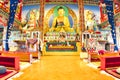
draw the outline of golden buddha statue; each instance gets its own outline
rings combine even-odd
[[[52,25],[52,28],[51,26],[50,31],[51,31],[61,32],[59,31],[63,32],[61,31],[70,32],[74,31],[74,30],[70,28],[70,25],[68,17],[64,16],[65,11],[63,7],[59,7],[57,10],[58,12],[58,16],[54,18]]]

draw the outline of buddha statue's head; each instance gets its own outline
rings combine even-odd
[[[65,12],[63,7],[60,7],[57,9],[58,13],[59,16],[64,16],[64,14]]]

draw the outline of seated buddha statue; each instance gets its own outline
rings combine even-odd
[[[60,32],[61,30],[67,32],[72,32],[74,30],[70,28],[70,25],[68,17],[64,16],[65,11],[63,7],[59,7],[57,10],[58,12],[58,16],[54,18],[52,25],[52,28],[51,26],[50,31],[53,31]]]

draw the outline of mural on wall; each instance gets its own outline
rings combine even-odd
[[[64,5],[56,4],[46,4],[45,6],[44,21],[44,29],[43,27],[44,31],[43,29],[44,33],[44,41],[49,43],[50,42],[56,42],[55,44],[59,44],[58,42],[60,42],[64,43],[63,45],[66,44],[67,41],[67,46],[68,46],[70,41],[73,42],[74,42],[78,39],[76,39],[76,33],[79,38],[80,29],[79,28],[79,16],[78,5],[76,4],[62,4]],[[62,37],[62,42],[61,40]],[[61,45],[63,44],[60,44]]]
[[[0,25],[4,26],[5,28],[7,25],[7,23],[10,11],[9,8],[10,10],[10,1],[8,0],[1,0],[0,3]],[[21,19],[21,14],[22,6],[22,2],[21,0],[18,4],[15,16],[16,19],[20,21]]]
[[[100,22],[100,13],[99,6],[97,6],[85,5],[84,8],[85,22],[85,29],[90,31],[94,31],[98,30],[97,24],[101,23]]]
[[[75,32],[77,31],[78,23],[78,15],[79,17],[78,10],[78,6],[74,4],[74,7],[72,4],[64,5],[47,4],[45,6],[45,12],[44,21],[45,19],[44,27],[45,33],[48,32],[58,32],[62,31],[69,32]]]
[[[22,18],[22,22],[23,24],[22,29],[25,30],[33,30],[34,28],[39,26],[38,23],[39,16],[39,12],[40,6],[38,5],[25,5],[24,7],[23,5]]]
[[[7,0],[1,0],[0,3],[0,26],[2,26],[6,27],[7,26],[8,16],[6,16],[6,14],[9,15],[6,13],[9,13],[10,2]]]

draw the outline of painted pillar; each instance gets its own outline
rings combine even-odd
[[[40,0],[40,12],[39,23],[40,31],[42,31],[41,34],[41,38],[43,42],[43,36],[44,36],[43,32],[45,31],[43,31],[44,27],[43,29],[44,25],[44,12],[45,0]]]
[[[81,31],[83,32],[85,29],[84,14],[84,1],[82,0],[78,0],[79,13],[80,17],[79,15],[79,22],[80,26],[79,24],[80,30]]]
[[[80,39],[82,45],[82,32],[85,31],[85,27],[84,16],[84,1],[82,0],[78,0],[79,13],[79,24],[78,25],[80,26],[78,26],[80,30]]]
[[[20,12],[18,16],[18,19],[21,20],[22,14],[22,9],[23,5],[22,1],[24,0],[19,0]]]
[[[108,19],[106,13],[106,7],[104,3],[103,4],[103,0],[100,0],[100,5],[99,3],[100,11],[100,16],[101,22],[103,22],[107,20]]]

